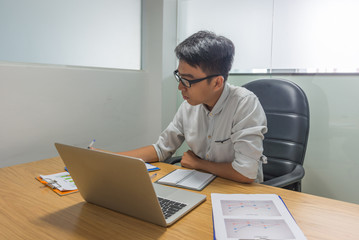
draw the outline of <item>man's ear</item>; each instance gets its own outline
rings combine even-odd
[[[214,80],[213,78],[215,84],[214,86],[216,90],[219,90],[223,88],[224,86],[225,81],[224,83],[224,77],[222,76],[217,76],[217,78],[216,76]]]

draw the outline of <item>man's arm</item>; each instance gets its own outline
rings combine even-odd
[[[124,152],[118,152],[118,154],[128,156],[139,158],[140,158],[146,162],[154,162],[159,161],[155,148],[151,145],[150,145],[148,146],[147,146],[133,150],[128,151]]]
[[[181,165],[188,168],[202,170],[209,172],[217,176],[243,183],[251,183],[255,180],[254,179],[250,179],[244,176],[235,170],[233,168],[231,163],[217,163],[204,160],[199,158],[191,151],[188,151],[184,153],[181,161]]]

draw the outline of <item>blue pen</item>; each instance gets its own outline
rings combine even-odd
[[[91,149],[94,144],[96,140],[94,138],[88,146],[88,149]]]

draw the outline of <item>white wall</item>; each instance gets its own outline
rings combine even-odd
[[[169,28],[168,24],[174,24],[175,15],[170,19],[163,18],[163,10],[174,1],[152,0],[143,0],[143,49],[143,71],[116,70],[95,68],[82,68],[45,65],[0,63],[0,110],[1,114],[0,123],[0,167],[38,160],[58,156],[53,144],[56,141],[85,147],[94,137],[96,141],[96,147],[117,151],[135,148],[155,142],[162,129],[162,125],[167,125],[169,117],[176,111],[176,90],[174,85],[169,82],[169,74],[173,69],[164,70],[163,63],[175,65],[175,58],[171,44],[163,44],[174,36],[172,32],[164,32]],[[162,92],[173,92],[166,95],[167,100],[163,105]],[[169,111],[164,113],[164,108]]]
[[[55,141],[84,146],[94,137],[97,141],[96,146],[100,147],[113,148],[122,146],[129,147],[137,141],[136,136],[141,136],[141,131],[145,132],[141,138],[140,142],[149,141],[156,133],[147,132],[143,116],[146,111],[146,107],[142,102],[148,102],[146,90],[141,87],[149,81],[142,78],[146,77],[143,72],[90,69],[79,69],[68,67],[18,65],[9,65],[1,64],[0,69],[1,78],[0,103],[2,116],[0,120],[1,137],[0,142],[1,166],[9,165],[52,157],[56,155],[53,145]],[[138,126],[134,132],[129,129],[131,125]]]

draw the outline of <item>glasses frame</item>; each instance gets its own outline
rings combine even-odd
[[[212,75],[202,78],[192,80],[188,80],[184,78],[183,78],[178,74],[178,70],[175,70],[173,73],[177,82],[181,82],[185,87],[190,88],[192,85],[193,84],[197,83],[202,81],[213,77],[222,76],[221,74],[216,74]]]

